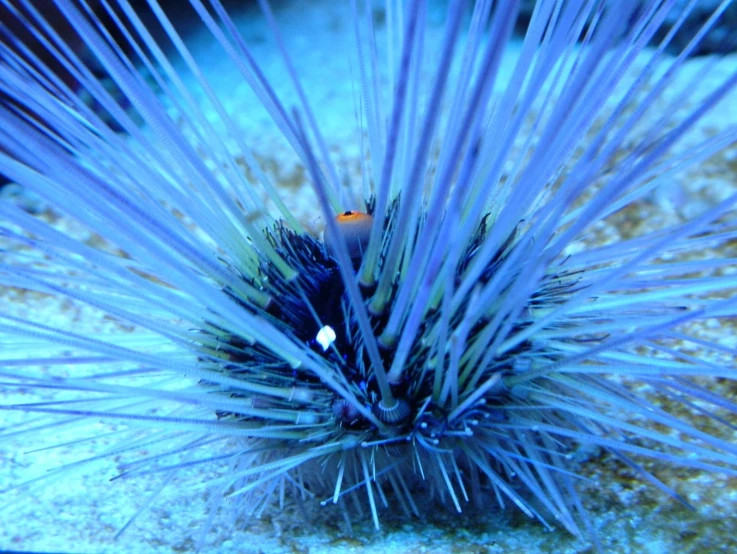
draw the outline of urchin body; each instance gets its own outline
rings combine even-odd
[[[431,330],[437,325],[438,313],[428,313],[423,327],[429,335],[418,334],[402,381],[389,383],[397,404],[391,409],[385,408],[357,329],[338,269],[338,261],[331,256],[333,236],[323,242],[306,235],[298,235],[280,223],[266,235],[292,267],[299,268],[299,275],[292,283],[283,283],[277,271],[266,262],[255,276],[242,276],[271,295],[270,300],[260,315],[277,321],[283,333],[291,336],[327,362],[374,419],[366,417],[351,403],[314,377],[311,372],[285,366],[278,357],[253,348],[237,336],[219,337],[218,353],[229,361],[222,369],[238,379],[300,390],[305,402],[289,397],[287,406],[303,410],[304,431],[281,445],[269,444],[264,463],[286,456],[297,459],[308,454],[316,442],[321,442],[329,453],[299,470],[313,494],[325,496],[347,509],[343,495],[368,488],[376,527],[380,524],[370,487],[389,488],[407,514],[422,515],[413,498],[422,488],[445,498],[448,491],[446,482],[452,477],[460,487],[459,498],[451,487],[452,504],[458,512],[471,495],[476,503],[499,489],[510,495],[530,516],[535,511],[512,489],[517,466],[495,458],[488,450],[508,451],[508,445],[495,444],[501,437],[498,428],[511,422],[510,411],[525,405],[504,385],[503,377],[513,375],[517,355],[530,347],[524,344],[476,379],[452,377],[436,395],[434,364],[445,363],[433,358]],[[358,270],[373,220],[370,214],[348,212],[336,218],[340,235],[351,244],[353,266]],[[566,290],[576,284],[572,276],[554,275],[531,298],[527,309],[564,302]],[[243,422],[257,422],[265,427],[283,425],[271,410],[280,407],[268,398],[251,401],[263,410],[257,415],[219,411],[218,417]],[[457,282],[461,280],[487,230],[483,222],[458,265]],[[502,249],[484,271],[479,283],[487,283],[505,253]],[[372,327],[379,337],[386,324],[387,314],[372,314]],[[381,351],[383,361],[390,367],[396,349],[384,346]],[[326,328],[332,330],[330,342],[321,342],[320,337]],[[366,220],[359,231],[352,228],[353,218]],[[362,288],[365,302],[370,305],[372,289]],[[569,444],[560,443],[557,448],[567,457]],[[480,322],[469,333],[474,338],[483,326]],[[469,399],[459,409],[457,397]],[[462,389],[453,391],[456,402],[451,401],[450,388]],[[391,300],[385,310],[393,309]],[[517,325],[526,325],[522,317]]]

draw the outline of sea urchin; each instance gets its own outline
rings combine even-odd
[[[224,494],[249,515],[294,499],[340,504],[347,523],[366,511],[379,529],[382,507],[396,505],[410,517],[425,513],[418,497],[438,499],[452,510],[510,503],[550,528],[557,524],[579,537],[594,529],[577,491],[582,448],[600,448],[682,503],[688,502],[641,462],[646,459],[737,475],[737,444],[730,440],[737,406],[712,386],[735,381],[734,340],[704,333],[704,320],[726,323],[735,313],[737,279],[728,249],[734,240],[736,192],[613,240],[600,231],[627,227],[637,209],[677,186],[677,174],[721,151],[737,139],[735,121],[697,140],[690,131],[737,86],[737,70],[707,81],[722,65],[704,62],[685,80],[681,76],[690,54],[732,3],[725,1],[675,57],[664,53],[694,3],[683,9],[670,33],[660,29],[680,1],[539,0],[515,56],[504,55],[517,20],[518,1],[449,2],[441,32],[428,23],[441,9],[422,0],[386,3],[385,26],[377,26],[370,1],[345,3],[347,28],[355,37],[354,68],[360,187],[345,185],[316,112],[266,0],[260,3],[286,71],[277,87],[218,0],[190,4],[304,168],[325,227],[323,241],[287,204],[263,158],[248,146],[258,134],[229,109],[158,3],[149,0],[147,27],[129,2],[58,1],[58,12],[87,48],[83,57],[56,30],[60,23],[30,4],[2,3],[37,46],[4,24],[0,73],[0,172],[44,199],[52,209],[31,215],[12,202],[0,201],[1,283],[24,300],[0,314],[4,414],[23,414],[4,429],[6,440],[81,427],[103,420],[116,423],[106,448],[45,474],[45,481],[114,458],[123,478],[160,474],[163,488],[192,466],[226,468],[204,486],[212,493],[207,532]],[[100,335],[57,325],[32,308],[30,290],[61,299],[114,322]],[[277,92],[285,83],[295,88],[290,101]],[[693,423],[706,416],[708,430]],[[16,397],[32,391],[33,402]]]

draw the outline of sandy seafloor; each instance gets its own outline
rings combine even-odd
[[[157,478],[108,483],[116,473],[113,463],[105,462],[76,476],[67,475],[30,490],[5,492],[0,498],[0,549],[40,552],[114,553],[119,552],[191,552],[207,513],[204,491],[191,487],[209,477],[206,469],[185,470],[173,484],[159,493],[153,507],[141,515],[117,540],[113,537],[145,497],[160,485]],[[352,535],[346,534],[339,513],[314,505],[306,505],[304,513],[290,505],[283,512],[273,509],[258,519],[228,521],[218,517],[201,552],[317,553],[322,552],[584,553],[594,551],[591,545],[560,530],[550,531],[509,507],[503,512],[494,504],[479,513],[459,515],[429,502],[424,503],[427,517],[421,520],[394,519],[389,510],[382,511],[383,530],[376,532],[369,518],[354,522]],[[656,490],[637,481],[630,472],[601,454],[594,453],[580,470],[590,479],[580,490],[606,553],[724,553],[737,551],[737,482],[732,478],[680,468],[658,467],[657,474],[698,508],[692,513]],[[353,36],[349,18],[335,13],[328,2],[294,2],[276,13],[329,145],[345,175],[360,184],[355,120],[355,70],[344,60]],[[285,187],[288,205],[308,223],[317,220],[302,170],[287,156],[288,150],[254,102],[241,78],[219,64],[223,57],[204,42],[194,43],[194,51],[208,61],[206,72],[244,129],[245,137],[274,177]],[[624,226],[670,222],[737,190],[737,149],[734,145],[684,175],[635,209]],[[26,450],[43,446],[29,436],[0,441],[0,490],[38,474],[40,468],[91,455],[107,445],[106,438],[28,455]],[[28,311],[54,319],[54,324],[97,333],[109,332],[112,324],[95,311],[47,296],[2,291],[3,308],[20,315]],[[258,11],[241,17],[243,34],[279,92],[288,94],[289,84],[279,77],[279,59]],[[737,122],[737,93],[720,110],[701,123],[689,140],[697,140]],[[706,324],[703,332],[735,347],[732,329]],[[55,438],[60,443],[89,434],[103,434],[111,427],[93,424],[91,428]],[[631,231],[602,222],[600,233],[610,240]],[[9,428],[24,415],[0,411],[0,427]],[[731,56],[714,68],[715,76],[735,69],[737,57]],[[430,13],[430,38],[438,37],[438,13]],[[689,72],[704,66],[704,59],[692,63]],[[62,219],[57,224],[73,229],[73,224]]]

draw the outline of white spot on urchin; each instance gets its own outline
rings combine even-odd
[[[582,241],[573,241],[566,245],[563,251],[563,256],[569,256],[580,253],[586,249],[586,244]]]
[[[325,352],[336,339],[336,334],[332,327],[325,325],[318,332],[316,337],[316,341],[320,344]]]

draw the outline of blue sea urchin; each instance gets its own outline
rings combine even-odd
[[[724,2],[677,58],[663,54],[672,34],[644,50],[677,2],[539,1],[508,76],[500,70],[517,15],[517,2],[476,2],[464,32],[465,2],[450,1],[439,41],[429,40],[427,2],[387,3],[387,69],[382,73],[371,4],[351,3],[344,8],[357,42],[354,57],[363,197],[345,185],[267,2],[261,4],[284,64],[296,107],[289,108],[219,2],[191,4],[308,174],[325,228],[324,242],[286,204],[243,131],[159,5],[149,2],[163,37],[157,43],[130,4],[122,0],[113,8],[101,1],[113,24],[105,26],[86,2],[61,1],[58,8],[113,84],[108,89],[32,4],[13,14],[59,64],[51,69],[8,28],[2,30],[0,172],[40,195],[79,230],[30,215],[8,202],[0,203],[5,254],[0,279],[32,305],[30,291],[66,299],[111,321],[104,335],[60,325],[24,305],[0,314],[5,413],[23,415],[5,429],[5,440],[82,427],[80,433],[42,443],[66,448],[98,435],[110,441],[82,459],[53,469],[40,482],[56,482],[74,471],[116,459],[120,480],[153,475],[162,483],[142,506],[160,501],[166,487],[192,468],[218,467],[220,474],[194,486],[210,490],[209,519],[196,534],[207,534],[226,494],[240,515],[295,501],[338,505],[348,525],[366,514],[377,528],[388,506],[423,518],[422,498],[459,512],[468,506],[513,505],[548,528],[560,525],[578,537],[595,535],[580,494],[582,448],[599,448],[669,495],[688,502],[643,459],[736,475],[735,404],[715,388],[727,389],[735,377],[734,343],[703,335],[702,321],[728,322],[736,310],[734,262],[726,253],[734,236],[735,191],[679,217],[614,240],[596,240],[599,226],[628,225],[635,210],[670,184],[678,172],[706,159],[737,139],[735,122],[697,141],[688,134],[737,84],[734,68],[708,86],[693,90],[716,66],[706,62],[684,84],[677,80],[690,53],[731,2]],[[99,419],[118,425],[104,433],[89,430]],[[82,87],[84,95],[59,76],[62,72]],[[38,396],[31,401],[14,398],[30,390]],[[181,76],[189,71],[197,90]]]

